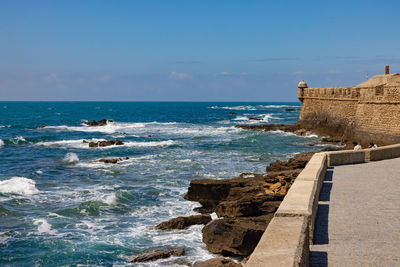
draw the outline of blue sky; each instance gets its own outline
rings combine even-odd
[[[304,78],[310,86],[327,86],[354,85],[364,81],[367,73],[371,76],[382,73],[385,64],[389,64],[392,72],[400,72],[400,1],[248,1],[225,0],[214,1],[200,0],[86,1],[13,1],[0,0],[0,100],[80,100],[141,101],[297,101],[297,83]]]

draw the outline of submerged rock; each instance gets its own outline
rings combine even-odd
[[[183,229],[189,226],[199,224],[206,224],[212,220],[210,215],[203,214],[201,215],[196,215],[185,217],[177,217],[161,223],[156,226],[155,228],[161,230],[182,229]]]
[[[95,120],[87,122],[85,122],[83,123],[89,126],[102,126],[107,125],[107,122],[112,122],[112,120],[109,120],[104,119],[97,121]]]
[[[208,250],[211,252],[221,254],[227,256],[232,255],[247,256],[252,253],[265,230],[269,222],[273,218],[273,213],[268,215],[253,217],[225,218],[214,220],[206,225],[202,230],[203,236],[203,241],[206,245]]]
[[[220,258],[215,258],[207,260],[202,262],[196,263],[192,266],[194,267],[242,267],[242,264],[234,262],[233,260],[224,258],[222,257],[218,257]]]
[[[143,262],[152,261],[164,258],[167,258],[171,256],[180,256],[185,255],[185,252],[184,248],[156,248],[158,249],[153,249],[148,251],[141,255],[131,260],[132,263],[139,262]]]
[[[104,147],[114,145],[123,145],[124,143],[122,141],[118,140],[110,140],[108,141],[103,141],[93,142],[89,142],[89,147]],[[86,140],[82,141],[85,143],[84,141]]]
[[[126,160],[130,158],[128,157],[121,157],[117,158],[103,158],[96,160],[90,161],[90,163],[99,162],[107,163],[111,164],[115,164],[119,162],[120,161]]]

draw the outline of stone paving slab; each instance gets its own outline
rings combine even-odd
[[[360,164],[339,166],[328,169],[326,177],[321,191],[315,230],[314,235],[314,243],[311,247],[310,266],[400,266],[400,158]]]

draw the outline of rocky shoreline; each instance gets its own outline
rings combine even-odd
[[[165,231],[176,229],[183,229],[192,225],[203,224],[203,241],[210,252],[228,257],[232,257],[244,263],[253,251],[277,209],[296,178],[311,158],[315,152],[306,152],[297,154],[286,161],[275,161],[266,167],[266,172],[261,174],[251,173],[243,173],[234,178],[217,180],[209,179],[192,180],[184,199],[197,202],[202,206],[194,209],[200,215],[173,218],[157,225],[154,229]],[[280,131],[289,132],[301,136],[322,133],[311,129],[299,123],[291,125],[278,124],[256,125],[236,125],[237,128],[255,131]],[[152,261],[173,256],[181,256],[186,254],[184,248],[178,247],[164,248],[153,248],[134,258],[131,262],[143,262]],[[189,262],[177,260],[171,261],[172,264],[191,266],[230,266],[235,267],[243,265],[230,259],[220,257],[201,262],[193,265]],[[323,138],[321,142],[309,145],[331,144],[336,146],[327,147],[322,150],[339,150],[351,147],[351,143],[342,136],[337,135]],[[119,140],[114,140],[91,142],[84,140],[91,147],[100,147],[124,144]],[[122,157],[118,158],[97,159],[96,162],[115,164],[121,161],[129,159],[129,157]],[[86,125],[92,127],[103,126],[112,121],[104,119],[99,121],[85,122]],[[213,220],[211,214],[216,214],[217,218]]]
[[[194,210],[202,215],[175,218],[159,224],[155,228],[161,230],[182,229],[194,224],[204,224],[203,231],[203,241],[210,252],[224,256],[232,256],[244,263],[253,251],[281,202],[296,178],[311,158],[315,152],[305,152],[297,154],[286,161],[275,161],[266,167],[266,173],[261,174],[251,173],[242,173],[236,178],[216,180],[208,179],[192,180],[184,198],[190,201],[196,201],[202,205]],[[317,134],[298,123],[291,125],[276,124],[260,125],[239,125],[235,127],[255,131],[281,131],[290,132],[301,136]],[[339,136],[324,137],[318,144],[331,144],[320,151],[337,150],[352,148],[351,142]],[[195,264],[192,266],[241,266],[241,264],[225,258],[216,258]],[[217,214],[218,218],[211,221],[211,213]],[[186,261],[184,265],[191,266]]]

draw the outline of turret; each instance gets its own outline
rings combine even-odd
[[[385,65],[384,70],[386,71],[384,72],[386,76],[387,75],[389,74],[389,65]]]
[[[298,85],[298,99],[301,101],[303,101],[304,97],[304,89],[308,87],[306,82],[303,80],[301,80]]]

